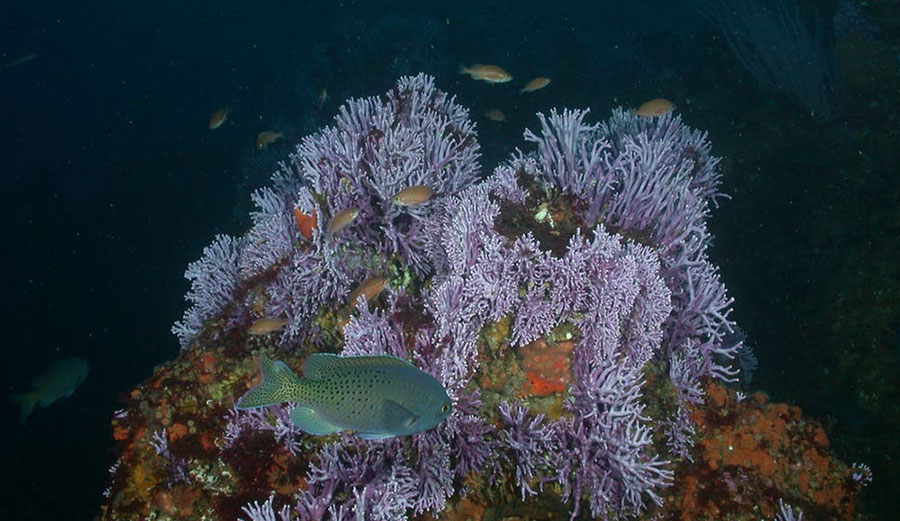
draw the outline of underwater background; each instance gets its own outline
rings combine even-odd
[[[115,457],[110,419],[133,387],[149,377],[156,365],[177,357],[179,346],[169,327],[185,312],[183,272],[217,233],[240,235],[250,226],[251,191],[260,187],[300,139],[330,122],[342,100],[385,93],[400,76],[424,72],[471,112],[482,147],[482,164],[488,173],[519,146],[524,128],[539,128],[535,113],[557,108],[590,108],[595,122],[617,107],[633,108],[652,98],[668,98],[689,126],[708,132],[714,154],[723,158],[721,191],[727,194],[708,222],[715,239],[709,253],[735,301],[733,315],[759,361],[747,391],[760,390],[822,422],[837,458],[871,466],[875,480],[859,494],[858,517],[890,520],[900,508],[900,124],[900,4],[895,1],[797,2],[805,24],[820,23],[828,64],[827,95],[801,97],[760,83],[727,42],[725,22],[715,23],[700,1],[639,1],[631,2],[299,2],[158,2],[136,5],[101,2],[7,2],[0,6],[1,206],[6,229],[2,364],[8,396],[28,389],[30,380],[60,358],[78,356],[91,365],[86,379],[70,398],[34,412],[24,425],[13,403],[3,410],[0,468],[7,477],[0,509],[2,519],[94,519]],[[498,64],[515,76],[512,83],[489,85],[458,74],[459,64]],[[551,85],[523,96],[518,89],[532,76],[549,76]],[[258,151],[257,133],[276,129],[286,137]],[[220,128],[209,130],[208,117],[225,106],[230,116]],[[483,115],[496,107],[506,116],[500,123]]]

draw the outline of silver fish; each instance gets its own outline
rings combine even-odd
[[[285,363],[260,355],[261,383],[248,391],[236,404],[237,409],[248,409],[295,401],[298,405],[290,412],[290,418],[301,430],[314,435],[325,435],[344,430],[355,431],[362,439],[381,439],[413,434],[433,428],[446,418],[452,410],[452,403],[442,385],[435,379],[404,360],[387,355],[342,357],[334,354],[318,353],[309,356],[303,368],[304,378],[299,378]]]

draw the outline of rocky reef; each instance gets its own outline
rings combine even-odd
[[[792,407],[738,391],[742,363],[751,358],[729,316],[733,302],[706,252],[711,240],[705,221],[720,200],[718,162],[704,133],[688,128],[675,113],[645,119],[620,109],[602,123],[588,123],[588,112],[566,110],[538,116],[540,129],[525,132],[526,147],[486,175],[481,172],[477,134],[468,112],[424,75],[402,78],[385,96],[346,101],[332,125],[303,139],[264,188],[254,193],[253,227],[240,237],[219,236],[188,269],[190,307],[173,329],[183,346],[180,355],[134,391],[112,421],[119,454],[101,517],[111,520],[175,519],[269,521],[341,519],[731,519],[788,518],[801,510],[811,519],[852,519],[856,493],[872,476],[832,458],[824,430]],[[318,437],[301,432],[289,419],[290,403],[257,410],[235,410],[234,401],[259,381],[256,360],[260,352],[298,369],[313,352],[394,355],[437,378],[453,401],[453,414],[434,429],[407,437],[363,441],[350,432]],[[412,188],[418,197],[400,200],[396,195]],[[261,319],[278,326],[260,330]]]

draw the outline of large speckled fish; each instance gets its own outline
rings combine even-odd
[[[334,354],[316,353],[308,358],[303,368],[304,378],[299,378],[285,363],[260,355],[261,383],[248,391],[236,404],[237,409],[249,409],[287,402],[298,403],[289,415],[294,424],[307,433],[315,435],[325,435],[344,430],[355,431],[363,439],[381,439],[418,433],[435,427],[451,413],[452,404],[443,386],[435,379],[404,360],[388,355],[342,357]]]

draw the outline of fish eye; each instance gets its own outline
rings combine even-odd
[[[442,405],[440,410],[442,414],[448,412],[449,408],[449,404],[447,403],[446,403]]]

